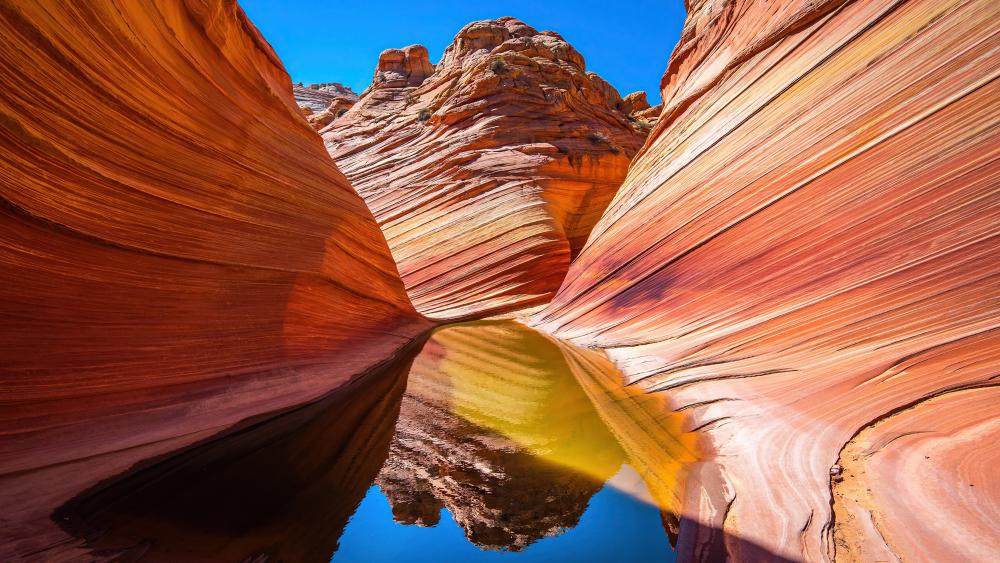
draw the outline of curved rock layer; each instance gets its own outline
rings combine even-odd
[[[350,88],[338,83],[312,84],[304,87],[301,83],[292,86],[293,96],[310,124],[316,131],[325,127],[355,104],[359,97]]]
[[[281,63],[234,2],[183,1],[139,2],[89,1],[0,5],[0,261],[0,476],[130,448],[139,459],[181,446],[254,414],[312,400],[394,354],[428,323],[412,309],[378,226],[300,114]],[[40,505],[26,498],[24,505],[5,504],[3,532],[23,536],[12,524]]]
[[[470,23],[460,31],[438,65],[430,65],[426,49],[418,45],[383,52],[372,85],[354,107],[321,131],[331,154],[368,204],[384,231],[411,298],[419,311],[434,318],[454,319],[499,313],[546,303],[562,281],[570,260],[579,251],[596,221],[624,178],[631,157],[641,145],[648,127],[628,115],[623,100],[607,82],[586,70],[583,57],[554,32],[539,32],[512,18]]]
[[[313,112],[321,112],[338,102],[344,102],[348,108],[358,101],[358,96],[351,88],[338,83],[329,83],[304,85],[300,83],[292,86],[292,92],[296,102],[301,108],[308,108]]]
[[[708,484],[704,499],[686,503],[685,515],[723,528],[690,556],[725,550],[735,558],[753,559],[737,536],[787,558],[814,561],[877,553],[890,560],[920,553],[960,554],[976,561],[1000,551],[1000,536],[993,525],[1000,501],[1000,478],[984,469],[982,447],[994,433],[999,414],[992,399],[1000,369],[1000,96],[1000,4],[989,0],[779,2],[691,1],[687,25],[662,84],[665,107],[656,127],[550,306],[531,321],[553,334],[592,347],[603,347],[636,385],[651,390],[669,389],[671,401],[712,437],[718,454],[717,485]],[[876,459],[839,467],[840,453],[871,447]],[[863,429],[876,446],[851,441]],[[833,495],[832,486],[845,487],[849,496]]]

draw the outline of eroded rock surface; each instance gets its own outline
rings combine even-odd
[[[319,130],[330,124],[333,120],[342,115],[357,102],[358,96],[350,88],[337,83],[312,84],[304,87],[301,83],[293,85],[293,94],[296,102],[302,110],[307,120],[315,130]]]
[[[0,95],[0,306],[0,491],[4,508],[0,558],[9,560],[62,541],[47,512],[75,487],[91,484],[135,462],[207,437],[253,415],[314,399],[391,356],[428,325],[411,307],[386,244],[369,211],[334,164],[296,106],[283,66],[234,1],[86,1],[47,6],[29,2],[0,6],[0,64],[4,85]],[[29,488],[12,480],[51,470],[45,486]],[[94,461],[111,452],[124,453],[112,462]]]
[[[383,52],[372,85],[353,108],[321,131],[331,154],[370,207],[386,235],[406,287],[418,310],[431,317],[450,319],[504,312],[546,302],[559,285],[571,259],[582,247],[593,224],[613,196],[646,132],[620,108],[624,101],[609,83],[585,69],[583,57],[555,32],[538,32],[516,19],[504,18],[471,23],[461,30],[436,66],[432,66],[423,47],[413,46]]]
[[[983,446],[996,431],[995,391],[1000,370],[1000,190],[1000,85],[1000,4],[989,1],[776,2],[690,1],[687,25],[662,83],[665,103],[660,120],[550,306],[532,322],[559,337],[605,349],[639,388],[669,390],[672,402],[712,437],[719,457],[702,496],[686,498],[686,515],[726,533],[701,536],[683,555],[697,558],[711,552],[746,560],[783,557],[794,560],[905,559],[921,553],[984,561],[1000,551],[1000,536],[991,531],[1000,503],[1000,479],[983,468]],[[864,463],[842,458],[859,451],[875,456]]]
[[[349,107],[358,101],[358,96],[351,88],[335,82],[328,83],[304,85],[300,83],[293,85],[292,90],[296,103],[301,107],[308,107],[312,112],[317,113],[325,110],[335,103],[345,104]]]

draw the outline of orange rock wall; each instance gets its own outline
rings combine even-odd
[[[630,160],[647,134],[624,110],[622,98],[602,78],[586,72],[583,57],[554,32],[539,32],[512,18],[471,23],[460,31],[436,67],[429,63],[426,49],[418,45],[383,52],[373,83],[356,106],[321,131],[331,154],[370,207],[382,227],[415,307],[430,317],[448,319],[479,317],[542,304],[551,298],[592,227],[624,178]]]
[[[604,348],[637,386],[666,391],[715,442],[722,482],[687,500],[685,516],[726,532],[702,538],[693,555],[721,545],[734,558],[754,559],[753,544],[793,560],[849,559],[859,553],[906,558],[921,550],[981,561],[1000,551],[996,534],[977,535],[995,522],[1000,505],[1000,479],[980,469],[983,439],[1000,417],[992,398],[1000,371],[1000,82],[1000,3],[989,1],[753,1],[691,1],[687,25],[662,83],[665,106],[656,127],[550,306],[532,324],[576,343]],[[876,493],[860,498],[849,491],[859,472],[845,469],[843,482],[831,477],[855,436],[864,430],[882,440],[876,448],[897,471],[869,467],[863,478]],[[949,442],[909,438],[884,447],[892,437],[925,430],[961,436]],[[931,491],[949,494],[967,482],[943,521]],[[935,532],[913,537],[931,521],[940,525]],[[930,490],[923,486],[932,478],[946,483]]]
[[[298,111],[283,66],[234,1],[85,1],[57,3],[24,2],[0,4],[0,278],[0,475],[149,444],[173,448],[251,416],[313,399],[393,355],[428,323],[413,311],[377,224]],[[45,503],[24,499],[29,510]],[[7,517],[21,508],[6,504]]]

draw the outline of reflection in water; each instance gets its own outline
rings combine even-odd
[[[143,471],[125,476],[109,487],[77,498],[56,512],[55,519],[69,531],[86,539],[99,555],[121,560],[166,561],[324,561],[334,551],[346,521],[363,497],[386,456],[405,383],[409,361],[368,376],[324,400],[190,450]]]
[[[695,460],[694,436],[680,432],[680,421],[657,396],[638,395],[621,386],[620,376],[601,354],[568,346],[512,321],[457,324],[435,332],[414,360],[372,375],[327,399],[190,450],[75,499],[56,514],[56,520],[105,556],[142,556],[144,560],[244,560],[324,561],[332,556],[352,512],[348,546],[334,561],[356,560],[365,545],[405,545],[416,531],[432,527],[439,533],[421,536],[434,553],[459,553],[529,560],[541,554],[597,549],[595,541],[613,542],[615,525],[633,521],[626,530],[634,550],[666,545],[660,519],[669,527],[678,501],[683,467]],[[596,520],[605,533],[572,534],[566,531]]]
[[[376,481],[390,500],[397,522],[434,525],[443,506],[466,531],[469,541],[484,548],[519,550],[537,540],[575,526],[592,495],[620,468],[625,456],[568,370],[559,349],[541,335],[519,324],[504,322],[460,325],[437,331],[413,364],[389,456]]]

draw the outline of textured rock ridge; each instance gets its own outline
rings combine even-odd
[[[30,2],[0,5],[0,73],[0,318],[0,477],[54,465],[70,472],[75,460],[126,450],[135,461],[215,433],[247,417],[314,399],[395,353],[428,324],[412,309],[378,226],[300,114],[280,62],[234,1],[145,2],[88,0],[48,6]],[[47,524],[26,531],[10,522],[28,521],[50,492],[5,501],[3,534],[43,543]],[[0,540],[4,550],[30,551],[33,546]],[[109,469],[94,463],[73,470],[78,475]]]
[[[312,84],[306,86],[300,83],[293,85],[292,90],[297,104],[301,107],[308,108],[313,112],[317,113],[325,110],[335,103],[343,104],[349,107],[358,101],[359,96],[351,88],[335,82],[330,83]]]
[[[322,131],[328,150],[373,211],[385,234],[410,296],[419,311],[432,317],[449,319],[491,314],[544,303],[560,284],[571,258],[579,251],[593,225],[623,179],[631,156],[638,150],[646,132],[621,109],[622,98],[608,83],[586,70],[583,57],[555,32],[538,32],[512,17],[471,23],[460,31],[435,67],[428,62],[426,48],[415,46],[383,52],[372,85],[353,108]]]
[[[685,499],[685,514],[725,533],[701,536],[685,555],[727,552],[732,558],[752,560],[756,555],[738,537],[792,560],[950,558],[987,562],[1000,550],[1000,536],[990,529],[1000,510],[1000,478],[985,469],[983,447],[996,433],[995,387],[1000,367],[1000,190],[1000,85],[1000,4],[989,1],[784,2],[690,1],[689,18],[662,84],[665,104],[660,120],[549,307],[531,322],[555,335],[591,347],[603,347],[637,387],[670,391],[671,402],[712,438],[719,457],[702,497]],[[947,529],[928,532],[931,521]]]
[[[359,97],[350,88],[338,83],[312,84],[304,87],[301,83],[293,85],[293,94],[296,102],[302,110],[308,121],[315,130],[320,130],[345,112],[356,103]]]

